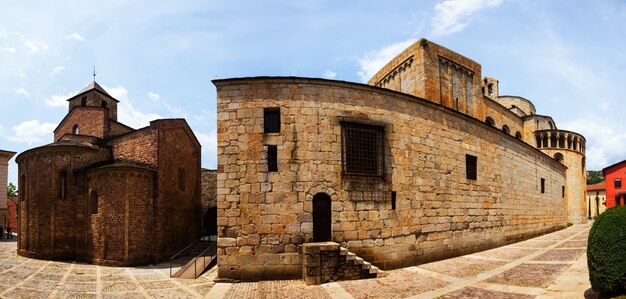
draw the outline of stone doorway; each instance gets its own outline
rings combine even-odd
[[[313,236],[314,242],[319,242],[332,241],[331,228],[332,219],[331,204],[331,200],[330,196],[324,193],[319,193],[313,196]]]

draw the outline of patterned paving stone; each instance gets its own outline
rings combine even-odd
[[[489,290],[471,287],[467,287],[457,291],[441,296],[441,298],[450,299],[462,299],[485,298],[513,299],[519,299],[534,298],[534,296],[512,293]]]
[[[477,259],[472,259],[464,257],[458,257],[433,263],[425,264],[419,266],[420,268],[457,277],[472,277],[484,272],[494,269],[507,263],[506,261],[481,260]]]
[[[59,286],[59,281],[44,280],[32,278],[31,279],[25,280],[22,285],[22,287],[33,289],[43,290],[54,289],[58,284]]]
[[[484,282],[529,287],[534,287],[545,288],[555,281],[560,274],[572,265],[558,264],[522,264],[486,280]]]
[[[565,242],[557,247],[558,248],[586,248],[587,246],[587,240],[585,239],[583,240],[573,240]]]
[[[169,289],[155,290],[151,290],[147,292],[152,298],[173,299],[178,299],[178,298],[182,299],[187,298],[194,298],[193,294],[190,293],[183,289],[178,288],[180,289]]]
[[[62,292],[57,292],[54,297],[54,298],[63,299],[84,299],[97,298],[97,294],[96,293],[76,292],[68,292],[60,291]]]
[[[340,282],[340,285],[355,298],[403,298],[417,295],[424,292],[443,287],[449,284],[447,282],[409,271],[400,269],[396,270],[388,271],[388,276],[382,278],[350,281]]]
[[[131,281],[131,277],[128,275],[102,275],[101,277],[102,281],[108,282],[127,281]]]
[[[94,283],[82,283],[70,282],[66,282],[58,288],[61,290],[68,291],[89,292],[96,292],[97,290],[97,285]]]
[[[151,281],[139,282],[139,283],[143,288],[147,290],[150,289],[162,289],[175,288],[179,286],[175,283],[171,281],[166,280],[162,280],[160,281]]]
[[[4,295],[3,296],[3,297],[10,298],[22,299],[43,298],[47,298],[52,292],[52,290],[36,290],[24,288],[16,288],[9,292],[11,293]]]
[[[71,274],[67,276],[66,281],[71,282],[96,282],[97,280],[97,275],[73,275]]]
[[[525,248],[545,248],[550,246],[556,243],[559,240],[542,240],[530,239],[532,240],[528,240],[511,245],[510,245],[506,247]]]
[[[507,260],[515,260],[533,253],[537,251],[537,249],[518,248],[510,247],[506,247],[504,248],[498,248],[480,252],[471,254],[473,256],[479,256]]]
[[[213,283],[209,284],[206,284],[191,286],[192,289],[199,294],[203,296],[210,292],[214,285]]]
[[[124,292],[122,293],[103,293],[102,296],[103,299],[142,299],[146,297],[141,293],[139,292]]]
[[[103,282],[102,292],[128,292],[137,291],[138,289],[138,285],[133,282],[105,282],[104,284]]]
[[[286,298],[321,299],[331,298],[322,286],[307,286],[300,280],[284,280],[282,281],[265,281],[257,283],[242,283],[234,284],[226,294],[224,298],[241,298],[278,299]]]
[[[539,261],[576,261],[582,255],[587,251],[584,249],[555,249],[542,254],[532,260]]]

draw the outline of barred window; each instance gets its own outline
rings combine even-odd
[[[472,155],[466,154],[466,178],[469,179],[473,180],[477,180],[477,157]]]
[[[265,108],[264,111],[264,133],[279,133],[280,131],[280,108]]]
[[[348,122],[341,122],[342,132],[342,138],[344,174],[351,175],[376,176],[383,176],[384,172],[384,127],[380,126]]]

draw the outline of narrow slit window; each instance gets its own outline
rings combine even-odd
[[[67,195],[67,174],[66,172],[62,172],[59,176],[59,199],[65,199]]]
[[[472,155],[466,154],[466,178],[469,179],[473,180],[477,180],[477,157]]]
[[[394,210],[396,209],[396,191],[392,191],[391,196],[391,209]]]
[[[98,212],[98,196],[97,191],[96,191],[92,189],[89,192],[89,200],[90,210],[91,214],[97,214]]]
[[[279,133],[280,131],[280,109],[278,108],[265,108],[264,111],[264,133]]]
[[[565,186],[562,186],[562,198],[566,197],[565,196]]]
[[[541,178],[541,193],[545,193],[545,178]]]
[[[276,172],[278,171],[277,146],[275,145],[268,145],[267,154],[267,158],[268,172]]]

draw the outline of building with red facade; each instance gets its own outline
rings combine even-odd
[[[606,186],[606,207],[610,208],[617,205],[626,205],[626,160],[622,161],[607,167],[602,170],[605,178]]]
[[[138,129],[131,128],[117,121],[117,101],[94,81],[69,100],[69,112],[54,131],[54,143],[24,151],[16,158],[19,168],[19,231],[18,254],[35,258],[80,260],[107,265],[131,265],[162,261],[200,237],[200,144],[184,119],[163,119],[151,121],[149,126]]]

